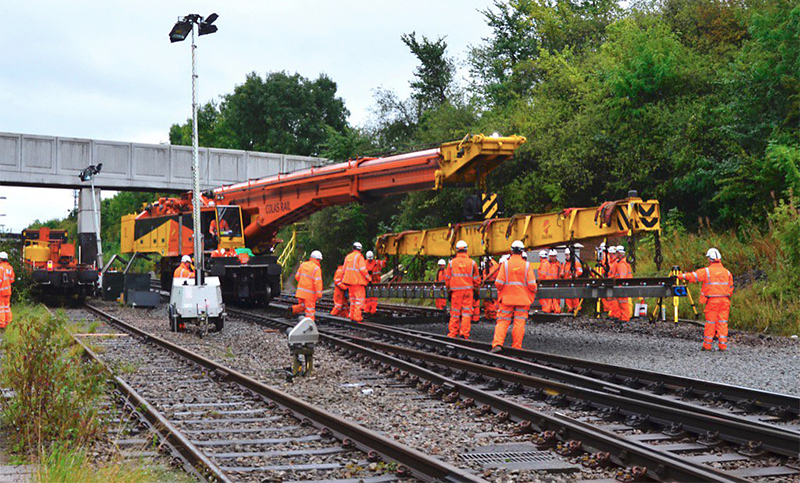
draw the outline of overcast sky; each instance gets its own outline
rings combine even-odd
[[[362,125],[368,117],[375,87],[393,89],[405,98],[416,60],[399,38],[412,30],[429,37],[446,36],[450,55],[463,62],[468,48],[490,33],[479,11],[490,5],[492,0],[402,1],[359,0],[207,1],[35,1],[3,0],[0,4],[0,51],[4,63],[0,71],[0,131],[7,132],[151,143],[167,142],[169,125],[185,120],[191,113],[190,47],[188,43],[169,44],[168,32],[180,15],[219,13],[218,32],[198,39],[199,100],[203,103],[232,91],[251,72],[289,71],[313,79],[323,72],[335,81],[349,111],[351,124]],[[0,213],[7,214],[0,223],[17,232],[34,220],[64,216],[72,206],[72,191],[0,187]]]

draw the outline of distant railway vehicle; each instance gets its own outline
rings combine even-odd
[[[26,267],[31,270],[32,276],[36,289],[43,293],[58,295],[76,296],[82,298],[94,291],[98,280],[98,271],[95,265],[77,263],[75,244],[69,243],[67,232],[63,230],[52,230],[46,227],[37,229],[27,229],[22,231],[23,251],[23,260]]]

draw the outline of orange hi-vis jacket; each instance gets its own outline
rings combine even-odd
[[[706,303],[707,299],[714,298],[730,298],[734,289],[732,274],[728,270],[723,267],[722,263],[718,261],[714,261],[709,266],[696,271],[684,274],[687,281],[702,283],[701,292],[701,303]]]
[[[514,254],[500,266],[495,283],[498,290],[498,301],[500,304],[513,306],[528,306],[533,302],[537,290],[537,286],[532,265],[523,259],[521,255]]]
[[[632,278],[632,272],[630,264],[623,258],[615,262],[611,267],[611,272],[609,276],[611,278]]]
[[[181,263],[175,270],[173,274],[173,278],[193,278],[195,275],[193,270],[189,267],[186,266],[189,265],[185,263]]]
[[[343,265],[340,265],[337,269],[334,275],[334,287],[344,291],[348,288],[344,285],[343,280],[344,275],[345,271]]]
[[[381,271],[385,264],[385,261],[373,259],[366,261],[367,272],[368,271],[370,275],[370,283],[380,283],[381,279]]]
[[[477,263],[468,256],[466,252],[458,252],[456,256],[449,262],[445,277],[446,286],[450,291],[467,290],[472,290],[479,287],[480,283],[480,276]]]
[[[574,271],[575,276],[573,277],[571,269],[571,263],[568,261],[564,263],[563,268],[563,272],[562,277],[565,279],[578,278],[583,275],[583,269],[580,260],[576,258],[574,261],[575,273]]]
[[[489,265],[488,272],[485,279],[486,282],[493,282],[497,279],[498,275],[498,271],[499,263],[494,260],[490,260]]]
[[[0,262],[0,297],[6,296],[10,296],[11,292],[11,286],[15,281],[15,273],[11,264],[7,261],[2,261],[4,262]]]
[[[321,297],[322,293],[322,279],[319,261],[315,259],[310,259],[301,264],[296,274],[295,278],[297,282],[297,287],[295,296],[300,299],[315,301]]]
[[[346,256],[343,264],[345,271],[343,282],[347,285],[359,285],[366,286],[370,279],[370,275],[367,269],[365,259],[359,250],[354,250]]]
[[[442,268],[440,268],[437,273],[436,281],[440,282],[445,282],[446,280],[446,269]]]
[[[561,265],[557,262],[552,262],[548,260],[541,263],[539,269],[539,280],[552,280],[559,279],[561,275]]]

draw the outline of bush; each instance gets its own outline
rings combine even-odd
[[[0,385],[14,392],[12,398],[0,399],[4,422],[16,430],[12,433],[14,449],[29,454],[38,454],[53,442],[61,441],[72,446],[84,445],[94,440],[101,432],[97,406],[98,399],[103,390],[99,367],[86,365],[78,353],[71,349],[71,339],[65,327],[66,319],[63,315],[53,317],[40,307],[15,307],[15,320],[6,331],[2,347],[5,353],[0,378]]]

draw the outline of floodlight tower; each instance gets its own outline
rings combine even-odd
[[[193,207],[194,257],[196,282],[198,286],[202,284],[203,250],[203,238],[200,220],[200,174],[199,170],[198,125],[197,87],[195,29],[197,28],[199,36],[215,33],[218,29],[213,23],[219,18],[215,12],[205,18],[196,14],[191,14],[178,19],[169,34],[170,43],[184,41],[191,31],[192,86],[192,147],[193,197],[192,201]]]

